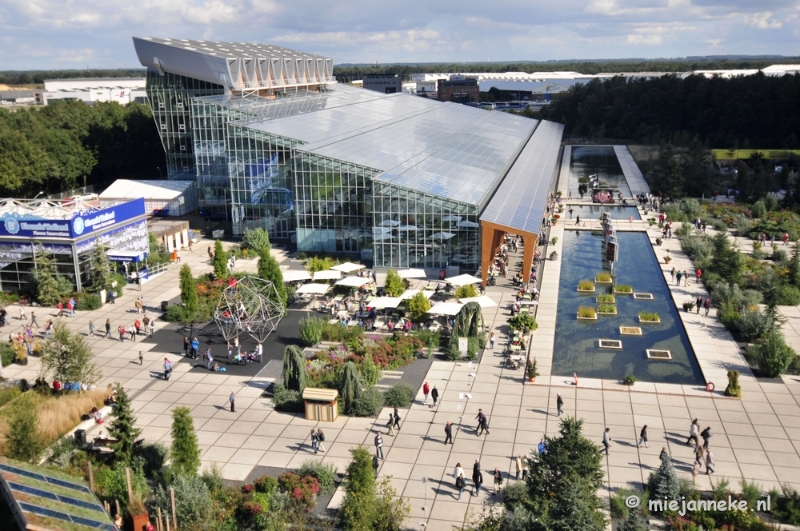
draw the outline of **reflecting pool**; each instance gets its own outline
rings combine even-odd
[[[661,269],[645,232],[619,232],[619,261],[615,265],[616,283],[632,285],[634,293],[651,293],[654,300],[635,300],[633,295],[615,294],[617,311],[615,316],[598,315],[596,320],[577,320],[578,306],[597,307],[596,295],[613,292],[610,285],[595,283],[595,293],[587,294],[577,292],[579,281],[586,279],[594,280],[597,273],[604,271],[602,232],[566,230],[563,237],[563,249],[552,375],[570,377],[574,371],[581,377],[621,380],[625,375],[632,374],[640,381],[682,384],[704,384],[700,369],[672,300]],[[646,349],[669,350],[673,359],[668,361],[648,359]],[[661,324],[639,323],[638,312],[658,312]],[[600,348],[598,342],[602,339],[622,341],[621,350]],[[620,329],[624,326],[641,328],[642,336],[622,335]]]
[[[638,208],[634,206],[593,205],[568,205],[565,210],[566,218],[571,219],[568,212],[570,208],[573,210],[572,219],[579,215],[584,219],[600,219],[602,213],[607,213],[612,220],[627,220],[631,217],[635,220],[641,220]]]
[[[626,197],[631,197],[631,192],[613,148],[609,146],[573,146],[571,153],[570,174],[568,188],[574,198],[578,197],[579,178],[587,178],[591,175],[596,174],[600,177],[601,184],[618,190]]]

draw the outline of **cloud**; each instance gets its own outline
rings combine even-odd
[[[268,42],[333,57],[335,62],[451,62],[491,60],[538,60],[575,58],[674,57],[709,54],[769,54],[800,55],[798,20],[800,0],[567,0],[521,3],[516,0],[495,0],[490,6],[477,0],[443,0],[410,4],[370,0],[326,1],[316,0],[131,0],[0,0],[0,63],[7,69],[60,68],[77,64],[93,67],[129,67],[138,65],[130,38],[134,35],[231,41]]]

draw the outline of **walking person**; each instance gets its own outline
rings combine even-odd
[[[462,471],[456,478],[455,482],[455,486],[458,491],[458,495],[457,499],[460,500],[466,485],[466,482]]]
[[[688,275],[687,271],[684,270],[683,272],[684,282],[684,287],[688,287]]]
[[[429,382],[425,382],[423,386],[423,391],[424,399],[423,404],[427,404],[430,392],[430,387],[428,383]]]
[[[474,418],[478,420],[478,426],[476,429],[476,433],[479,437],[484,430],[489,435],[487,420],[485,415],[483,414],[482,409],[479,409],[478,415]]]
[[[446,436],[444,443],[445,445],[449,444],[453,445],[452,432],[452,423],[451,421],[447,421],[447,422],[444,429]]]
[[[695,460],[696,464],[701,465],[704,461],[704,450],[703,446],[698,444],[695,448],[695,456],[696,456]]]
[[[31,322],[30,326],[40,328],[40,326],[37,321],[36,318],[35,313],[33,310],[31,313]]]
[[[380,459],[384,459],[384,456],[382,448],[383,446],[383,441],[382,437],[380,433],[377,433],[374,439],[374,443],[376,448],[376,455],[380,455]]]
[[[379,476],[378,475],[379,462],[377,453],[375,454],[372,459],[372,464],[375,477]]]
[[[671,271],[671,280],[674,281],[676,276],[676,270],[674,266]]]
[[[139,359],[140,366],[144,365],[143,364],[143,358],[144,360],[143,352],[141,351],[139,351],[138,359]]]
[[[394,436],[397,434],[396,433],[393,426],[394,422],[394,419],[392,414],[390,412],[389,418],[387,423],[388,435],[390,436]]]
[[[156,330],[156,320],[153,318],[150,322],[149,334],[150,338],[153,338]]]
[[[105,338],[107,338],[111,337],[111,329],[110,318],[108,318],[105,323],[105,329],[106,331]]]
[[[606,455],[609,455],[610,445],[611,440],[610,433],[610,428],[606,428],[602,440],[603,448],[602,453],[604,451]]]
[[[474,496],[478,496],[480,492],[483,482],[483,478],[482,473],[479,466],[473,470],[473,474],[472,478],[475,488]],[[478,464],[480,463],[475,463]]]
[[[311,428],[311,447],[315,454],[319,453],[318,452],[318,436],[315,429]]]
[[[400,428],[400,423],[401,417],[399,413],[397,408],[394,408],[393,417],[394,420],[393,425],[398,431]]]
[[[119,338],[120,338],[120,342],[124,342],[125,332],[125,327],[122,325],[121,324],[118,328]]]
[[[231,412],[235,412],[235,395],[233,391],[230,394],[229,398],[230,406],[230,410]]]
[[[429,407],[434,407],[437,405],[439,397],[439,392],[435,384],[431,392],[431,396],[433,401],[433,405]]]
[[[677,286],[680,286],[681,281],[683,274],[681,271],[678,271],[675,276],[675,277],[677,281]]]
[[[89,334],[91,337],[95,337],[95,326],[92,319],[91,321],[90,319],[89,326]]]
[[[132,341],[135,341],[135,337],[136,331],[135,324],[136,323],[132,324],[128,330],[128,332]]]
[[[209,347],[206,352],[205,354],[206,364],[207,369],[210,370],[213,362],[213,357],[211,352],[211,348]]]
[[[699,444],[699,434],[700,432],[698,419],[694,419],[690,427],[690,433],[688,439],[687,437],[686,445],[691,445],[691,441],[694,441],[694,444],[697,445]]]
[[[192,359],[197,359],[198,355],[199,347],[199,342],[197,338],[198,337],[194,337],[191,342],[191,345]]]
[[[712,473],[714,473],[714,463],[712,451],[710,449],[706,451],[705,464],[706,462],[706,474],[708,475]]]
[[[19,304],[19,320],[27,320],[27,317],[24,304]],[[58,314],[59,318],[63,312],[63,307],[59,301],[59,316]]]
[[[523,457],[520,453],[516,459],[515,463],[516,469],[516,474],[515,479],[519,480],[521,475],[521,479],[525,480],[527,473],[524,463]]]
[[[164,368],[164,376],[166,381],[169,381],[171,375],[172,369],[172,365],[169,359],[165,357],[163,366]]]
[[[494,350],[495,340],[495,334],[493,331],[490,335],[489,341],[490,343],[490,349]]]
[[[184,336],[183,341],[183,348],[185,357],[189,357],[190,341],[188,337],[189,336]]]
[[[647,431],[647,425],[644,425],[640,432],[640,437],[638,442],[637,447],[641,447],[644,443],[645,448],[649,448],[648,438]]]
[[[709,298],[705,298],[703,305],[705,310],[705,317],[707,317],[709,313],[710,307],[710,300]]]
[[[556,402],[557,408],[557,416],[561,416],[563,412],[563,407],[564,403],[563,399],[560,394],[557,394],[557,398]]]
[[[317,430],[318,447],[318,451],[322,452],[326,452],[323,444],[325,440],[325,436],[321,428]]]
[[[576,217],[576,221],[575,226],[580,226],[580,215],[577,215]]]
[[[698,296],[695,302],[695,305],[697,309],[697,313],[698,315],[700,314],[700,310],[702,306],[703,300],[702,296]]]
[[[492,494],[496,495],[499,491],[502,485],[502,473],[498,470],[500,469],[496,467],[493,474],[494,484],[494,493]]]
[[[700,435],[703,440],[703,446],[706,451],[709,447],[709,441],[712,436],[710,427],[708,427],[702,431]]]

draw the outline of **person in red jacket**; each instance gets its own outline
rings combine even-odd
[[[423,404],[427,404],[430,392],[430,387],[428,383],[429,382],[425,382],[423,386],[423,390],[424,400]]]

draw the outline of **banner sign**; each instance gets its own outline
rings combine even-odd
[[[6,215],[0,219],[0,236],[13,236],[35,238],[41,237],[48,238],[61,238],[70,239],[95,232],[107,227],[145,214],[144,198],[140,198],[93,212],[78,214],[70,220],[20,219]]]

